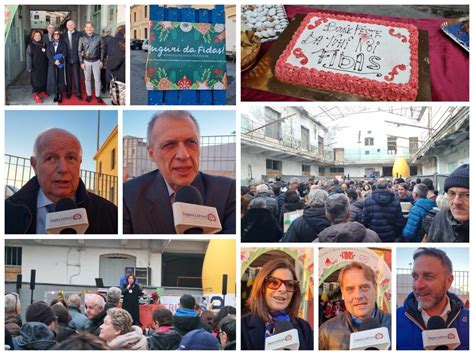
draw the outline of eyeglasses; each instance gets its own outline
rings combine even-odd
[[[463,202],[468,202],[469,200],[469,192],[463,192],[457,193],[453,191],[449,190],[448,190],[447,194],[448,198],[448,200],[454,200],[457,195],[461,200]]]
[[[268,288],[275,290],[279,289],[284,282],[287,291],[290,292],[294,292],[295,290],[299,285],[299,281],[295,280],[284,280],[274,277],[270,276],[265,278],[265,283]]]

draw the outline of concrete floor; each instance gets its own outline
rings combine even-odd
[[[147,52],[140,50],[131,50],[131,68],[130,72],[131,80],[131,105],[148,105],[148,96],[144,81],[145,67],[146,69]],[[227,89],[227,105],[235,105],[236,101],[236,84],[235,80],[236,70],[236,62],[227,61],[227,69],[229,85]]]
[[[329,10],[367,14],[408,18],[457,18],[469,15],[469,7],[465,5],[452,6],[448,5],[443,6],[443,5],[386,5],[377,6],[371,5],[301,5],[307,7],[316,8],[324,10]]]

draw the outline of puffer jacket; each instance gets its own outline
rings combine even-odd
[[[319,233],[331,225],[325,214],[325,207],[312,207],[304,210],[303,215],[293,221],[284,237],[281,240],[281,242],[311,242],[316,239]]]
[[[421,314],[418,310],[418,303],[412,291],[408,296],[404,302],[403,306],[397,309],[397,350],[423,350],[423,344],[422,333],[426,328]],[[469,350],[469,312],[464,306],[463,302],[454,294],[447,292],[451,308],[446,322],[447,328],[456,328],[461,344],[456,350]]]
[[[93,62],[99,60],[104,63],[105,53],[105,44],[101,36],[95,33],[90,36],[85,34],[79,38],[78,45],[78,52],[81,65],[85,61]]]
[[[407,241],[412,242],[419,242],[422,240],[424,233],[422,226],[423,219],[436,204],[433,200],[425,198],[421,198],[416,200],[414,204],[409,213],[407,222],[402,232],[403,236]]]
[[[399,198],[392,191],[386,190],[376,190],[365,200],[361,223],[362,223],[368,228],[376,232],[382,241],[383,242],[392,242],[401,235],[405,222],[403,217]]]
[[[350,340],[351,333],[359,331],[353,324],[351,315],[347,310],[344,313],[325,322],[319,327],[319,350],[349,350]],[[380,326],[388,328],[389,335],[391,336],[391,315],[380,310],[376,307],[376,309],[374,317],[380,322]]]
[[[5,316],[5,328],[11,335],[12,336],[16,336],[20,334],[21,322],[21,318],[17,315],[10,313],[6,313]]]
[[[154,333],[147,337],[148,345],[149,350],[175,350],[178,348],[182,338],[182,334],[181,336],[176,330],[172,329],[166,332],[158,332]]]
[[[381,241],[377,234],[373,231],[364,227],[363,225],[357,222],[346,222],[333,225],[327,228],[320,233],[318,238],[314,242],[330,243],[339,242],[381,242]]]
[[[469,242],[469,221],[462,223],[457,222],[454,218],[449,208],[443,208],[437,213],[432,222],[430,228],[428,236],[429,236],[429,242]]]
[[[144,336],[141,328],[137,326],[132,326],[132,331],[128,333],[120,335],[115,338],[108,343],[109,348],[112,350],[148,350],[148,345],[146,337]]]
[[[241,242],[277,242],[281,239],[283,234],[282,229],[278,224],[278,223],[269,210],[264,208],[250,208],[241,220]]]
[[[364,200],[353,200],[350,205],[351,213],[351,215],[349,219],[350,222],[357,222],[361,223],[362,218],[362,214],[364,206]]]

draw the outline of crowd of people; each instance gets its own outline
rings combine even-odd
[[[303,182],[296,178],[291,179],[288,183],[279,178],[260,181],[241,188],[241,220],[242,242],[469,242],[469,164],[463,164],[450,174],[444,182],[443,191],[436,191],[431,178],[397,178],[393,179],[375,178],[354,180],[346,178],[340,179],[324,179],[318,180],[311,178]]]
[[[81,297],[77,294],[72,294],[66,299],[55,299],[49,304],[40,300],[28,305],[24,314],[26,322],[21,322],[21,303],[17,293],[9,293],[5,295],[5,350],[182,350],[235,350],[236,334],[236,308],[231,306],[224,306],[218,312],[204,309],[202,305],[197,304],[195,298],[188,294],[183,294],[180,299],[180,303],[174,314],[163,305],[152,312],[153,327],[143,329],[121,302],[121,296],[126,294],[130,288],[127,284],[122,290],[117,287],[108,288],[106,298],[98,294],[87,294],[82,309]]]
[[[85,101],[90,103],[92,96],[92,76],[94,80],[95,95],[97,103],[102,104],[101,93],[105,94],[110,88],[110,84],[112,79],[125,84],[125,26],[118,26],[113,37],[111,27],[104,28],[101,35],[95,33],[92,22],[85,23],[83,32],[77,31],[75,21],[69,20],[65,23],[66,30],[62,32],[52,24],[47,25],[47,33],[37,29],[33,30],[31,34],[31,40],[26,49],[27,70],[30,74],[34,100],[41,104],[46,96],[54,95],[54,102],[62,103],[64,91],[67,98],[71,98],[73,92],[78,100],[83,100],[83,85],[80,81],[84,80],[86,94]]]

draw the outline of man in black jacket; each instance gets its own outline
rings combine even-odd
[[[75,22],[72,20],[68,20],[66,23],[67,32],[66,30],[63,34],[63,38],[66,44],[68,49],[68,53],[66,65],[66,92],[67,98],[71,97],[74,85],[74,93],[79,100],[82,100],[81,88],[80,63],[78,49],[78,43],[81,36],[80,32],[76,31],[75,26]]]
[[[117,207],[112,203],[88,191],[80,178],[80,168],[82,161],[82,149],[77,137],[63,129],[54,128],[41,133],[35,140],[31,164],[36,176],[31,179],[16,193],[5,201],[5,234],[44,234],[47,214],[54,211],[56,203],[65,198],[76,200],[77,208],[86,208],[89,226],[85,234],[116,234],[118,230],[118,225]]]

